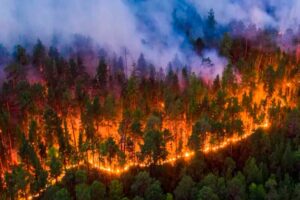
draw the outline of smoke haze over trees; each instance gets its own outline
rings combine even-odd
[[[218,200],[222,199],[237,200],[300,200],[300,28],[298,31],[300,5],[299,1],[267,0],[222,0],[56,0],[32,0],[28,1],[0,0],[0,199],[129,200]]]
[[[143,53],[147,59],[157,67],[167,68],[169,62],[176,57],[184,64],[192,66],[196,71],[200,71],[202,67],[202,59],[197,55],[204,49],[209,49],[201,54],[205,58],[210,56],[212,63],[216,65],[216,71],[221,72],[227,63],[217,53],[211,53],[217,44],[217,40],[221,39],[224,32],[229,32],[233,35],[245,35],[250,38],[257,33],[259,28],[275,29],[281,33],[285,33],[290,27],[294,32],[289,31],[285,38],[275,38],[279,43],[283,43],[282,48],[291,47],[293,33],[297,33],[300,17],[297,11],[300,6],[299,1],[276,1],[272,0],[256,1],[217,1],[173,0],[169,1],[121,0],[112,1],[101,0],[73,1],[69,0],[49,1],[32,0],[28,3],[15,0],[1,0],[1,10],[0,24],[1,29],[0,42],[11,52],[14,44],[19,43],[31,47],[39,38],[45,45],[53,45],[59,48],[62,53],[70,54],[70,50],[65,46],[82,46],[82,42],[87,43],[89,49],[97,52],[102,48],[123,57],[127,56],[127,61],[130,66],[137,60],[139,55]]]

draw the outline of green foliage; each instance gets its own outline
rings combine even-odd
[[[7,77],[8,79],[13,81],[16,82],[20,81],[25,79],[25,74],[26,76],[25,71],[24,66],[23,66],[20,64],[16,62],[12,63],[11,63],[4,68],[5,73],[6,71]]]
[[[54,200],[71,200],[71,197],[68,191],[64,188],[61,189],[55,193]]]
[[[46,200],[51,199],[55,199],[55,195],[56,197],[57,192],[61,191],[59,195],[61,198],[61,193],[65,193],[65,192],[60,190],[63,189],[56,185],[52,185],[48,187],[46,191],[45,191],[41,197],[41,199]]]
[[[189,147],[196,152],[198,152],[198,151],[201,147],[202,146],[205,134],[211,130],[211,126],[209,122],[206,118],[203,118],[198,121],[197,121],[193,127],[191,136],[190,137],[188,143]]]
[[[209,187],[209,186],[205,186],[201,188],[198,193],[197,198],[199,200],[204,200],[208,199],[213,200],[219,200],[219,199],[218,195],[213,192],[212,188]]]
[[[46,170],[40,169],[36,169],[35,171],[35,175],[34,180],[31,184],[31,191],[35,193],[36,192],[40,191],[41,189],[45,188],[45,187],[48,182],[48,172]]]
[[[75,176],[75,180],[77,184],[84,183],[88,182],[87,181],[87,174],[85,170],[82,170],[80,169],[76,171]]]
[[[289,136],[295,136],[297,133],[299,136],[300,130],[300,122],[299,124],[300,118],[300,113],[298,109],[292,109],[288,114],[285,123],[285,128]]]
[[[149,158],[153,163],[157,163],[160,160],[166,158],[167,154],[165,141],[163,139],[163,134],[161,131],[155,130],[148,130],[144,135],[144,143],[141,147],[141,151],[142,159]]]
[[[252,183],[249,187],[249,199],[254,200],[264,200],[266,196],[266,193],[263,185],[259,184],[259,185],[254,184],[256,183]]]
[[[159,181],[155,181],[146,189],[145,196],[145,200],[151,200],[164,199],[164,195],[160,185],[160,182]]]
[[[37,195],[42,199],[154,199],[235,199],[299,199],[300,134],[299,89],[299,68],[298,58],[273,47],[269,31],[261,31],[253,41],[248,38],[234,37],[230,34],[236,30],[243,31],[243,26],[238,21],[230,25],[232,30],[222,36],[216,32],[217,23],[212,9],[203,21],[205,28],[202,38],[193,38],[191,33],[186,34],[200,56],[204,47],[215,47],[221,55],[229,59],[222,73],[215,77],[202,77],[188,66],[184,66],[177,57],[170,64],[166,75],[147,62],[146,56],[141,55],[136,66],[133,64],[131,77],[125,76],[123,60],[101,56],[95,75],[85,68],[81,53],[73,52],[71,57],[64,58],[55,47],[46,48],[38,39],[31,55],[20,44],[15,47],[12,59],[3,67],[7,77],[1,90],[0,113],[0,171],[5,172],[4,183],[0,183],[0,199],[11,199],[24,198]],[[204,154],[201,150],[209,135],[212,144],[218,144],[233,135],[242,135],[251,131],[252,135],[246,139],[220,151]],[[97,172],[98,165],[111,165],[112,169],[132,162],[150,163],[149,167],[134,167],[118,177],[101,171]],[[194,158],[180,159],[174,163],[156,166],[166,158],[170,150],[171,156],[180,156],[182,149],[188,149],[195,151]],[[221,73],[213,65],[213,58],[204,58],[202,64],[209,67],[209,73]],[[120,137],[115,136],[117,126]],[[247,32],[255,29],[249,26]],[[267,43],[268,49],[261,48]],[[37,76],[40,82],[34,83]]]
[[[42,66],[45,61],[47,55],[45,54],[47,53],[45,47],[40,40],[38,40],[34,47],[33,52],[33,56],[32,60],[33,64],[34,64],[38,67],[40,67],[41,64]]]
[[[76,199],[79,200],[90,200],[91,198],[91,193],[90,188],[87,184],[83,183],[79,183],[81,184],[76,185],[75,189],[76,195]]]
[[[294,200],[300,199],[300,185],[298,182],[295,186],[295,187],[292,198]]]
[[[62,162],[60,160],[58,156],[57,150],[53,147],[51,147],[48,152],[48,163],[47,163],[50,169],[50,175],[54,178],[56,179],[61,173],[62,171]]]
[[[220,47],[221,49],[220,50],[222,54],[223,55],[229,58],[230,58],[230,51],[232,47],[232,40],[228,33],[225,33],[223,36],[223,38],[221,42],[221,47]]]
[[[231,91],[235,92],[237,87],[237,83],[236,76],[234,74],[233,68],[231,64],[228,64],[226,68],[225,68],[223,72],[221,84],[223,89],[227,91]]]
[[[54,144],[54,140],[56,137],[58,141],[60,146],[60,150],[62,150],[62,152],[65,148],[65,142],[66,142],[63,134],[62,123],[61,119],[59,117],[53,108],[47,107],[44,112],[44,115],[43,115],[45,122],[45,132],[48,143],[52,146],[53,142]]]
[[[117,145],[112,137],[109,137],[105,142],[100,145],[100,151],[101,155],[109,157],[108,158],[109,162],[111,162],[111,160],[117,156],[120,150],[119,149]]]
[[[32,120],[30,124],[29,131],[29,141],[32,143],[36,142],[37,134],[37,122],[33,120]]]
[[[104,199],[106,194],[106,189],[104,184],[98,181],[94,181],[91,185],[90,188],[91,196],[91,200],[93,200]]]
[[[18,166],[13,167],[12,172],[10,173],[7,172],[5,175],[5,180],[10,198],[13,199],[16,197],[26,197],[27,195],[27,189],[29,182],[30,176],[29,171],[28,173],[25,169],[24,170],[22,165],[18,165]]]
[[[123,195],[124,195],[123,192],[123,187],[122,182],[121,184],[118,180],[115,180],[111,181],[111,182],[109,186],[109,198],[112,200],[118,200],[122,199]]]
[[[173,195],[169,193],[167,193],[166,198],[166,200],[173,200]]]
[[[250,183],[254,182],[255,183],[261,183],[262,181],[262,172],[256,164],[256,162],[255,158],[249,158],[246,163],[243,171],[246,176],[247,182]]]
[[[99,62],[99,63],[96,74],[96,79],[99,84],[101,88],[106,88],[107,80],[108,77],[107,76],[108,71],[107,73],[108,68],[107,70],[107,65],[104,58],[101,58]]]
[[[20,63],[20,64],[24,65],[28,64],[29,60],[27,53],[25,48],[20,45],[16,45],[14,49],[13,56],[16,62]]]
[[[174,189],[175,200],[187,200],[192,199],[194,190],[195,183],[190,176],[183,176],[177,186],[175,190]]]
[[[227,186],[227,198],[230,199],[245,199],[246,197],[246,183],[244,175],[239,172],[238,173],[238,174],[230,180],[228,181]]]
[[[212,43],[215,38],[216,34],[216,27],[217,23],[215,19],[214,12],[212,9],[210,10],[209,10],[207,18],[205,22],[205,26],[206,25],[204,30],[206,38],[208,42]]]
[[[105,99],[103,109],[104,116],[106,119],[107,120],[113,120],[115,118],[116,114],[116,109],[115,100],[113,96],[112,95],[108,95]]]
[[[151,184],[152,184],[153,180],[150,176],[148,172],[144,171],[143,172],[139,172],[135,177],[135,179],[131,186],[131,190],[133,194],[138,195],[141,197],[144,197],[145,195],[145,193]]]

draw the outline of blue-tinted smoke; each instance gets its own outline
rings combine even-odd
[[[201,0],[169,0],[165,1],[159,0],[90,0],[30,0],[26,1],[14,0],[0,0],[0,42],[10,49],[17,43],[28,44],[33,43],[39,38],[47,45],[64,46],[74,42],[74,35],[81,35],[90,38],[93,49],[102,48],[123,56],[125,48],[128,55],[129,62],[134,62],[141,52],[149,60],[158,67],[166,67],[170,61],[176,57],[186,64],[191,65],[195,68],[201,66],[201,58],[195,53],[192,44],[200,36],[208,46],[210,37],[220,38],[223,32],[228,29],[228,25],[233,21],[242,21],[245,25],[254,24],[258,27],[273,27],[283,31],[289,28],[297,29],[300,18],[299,10],[300,6],[300,1],[294,0],[289,1],[281,0]],[[210,9],[214,10],[215,18],[217,23],[213,32],[207,26],[207,17]],[[217,53],[213,53],[215,58],[211,59],[213,63],[220,63],[220,60],[215,61],[218,57]],[[203,52],[212,52],[208,50]]]

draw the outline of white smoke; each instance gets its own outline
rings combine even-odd
[[[193,22],[197,13],[204,21],[209,10],[213,8],[218,25],[225,26],[233,20],[241,21],[247,24],[254,24],[258,27],[276,27],[284,32],[288,28],[298,29],[300,18],[300,1],[296,0],[250,0],[222,0],[184,0],[180,1],[174,0],[165,1],[157,0],[146,1],[142,0],[58,0],[23,0],[0,0],[0,42],[11,49],[13,45],[27,41],[35,42],[39,38],[47,45],[51,44],[55,36],[67,44],[75,33],[90,37],[96,44],[120,55],[124,54],[124,48],[128,49],[130,62],[134,62],[141,53],[157,67],[164,67],[177,55],[180,59],[193,67],[199,67],[202,59],[194,53],[190,45],[181,45],[189,39],[183,34],[174,29],[174,22],[173,15],[175,10],[181,9],[181,13],[193,30],[197,30],[195,34],[202,34],[198,30],[202,25],[198,21]],[[216,52],[207,51],[203,56],[210,56],[212,61],[217,68],[213,74],[220,74],[224,62]],[[206,74],[205,69],[201,74]]]

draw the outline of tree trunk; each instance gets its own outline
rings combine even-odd
[[[8,128],[8,131],[7,131],[9,139],[9,148],[10,152],[11,162],[13,161],[13,157],[12,152],[13,151],[12,148],[12,142],[11,135],[10,124],[7,124]],[[8,113],[10,113],[10,109],[8,103],[6,104]],[[11,121],[10,116],[9,114],[8,117],[8,121]]]
[[[72,132],[74,143],[75,150],[77,151],[76,137],[74,127],[74,123],[72,122],[74,122],[71,116],[71,124]]]

